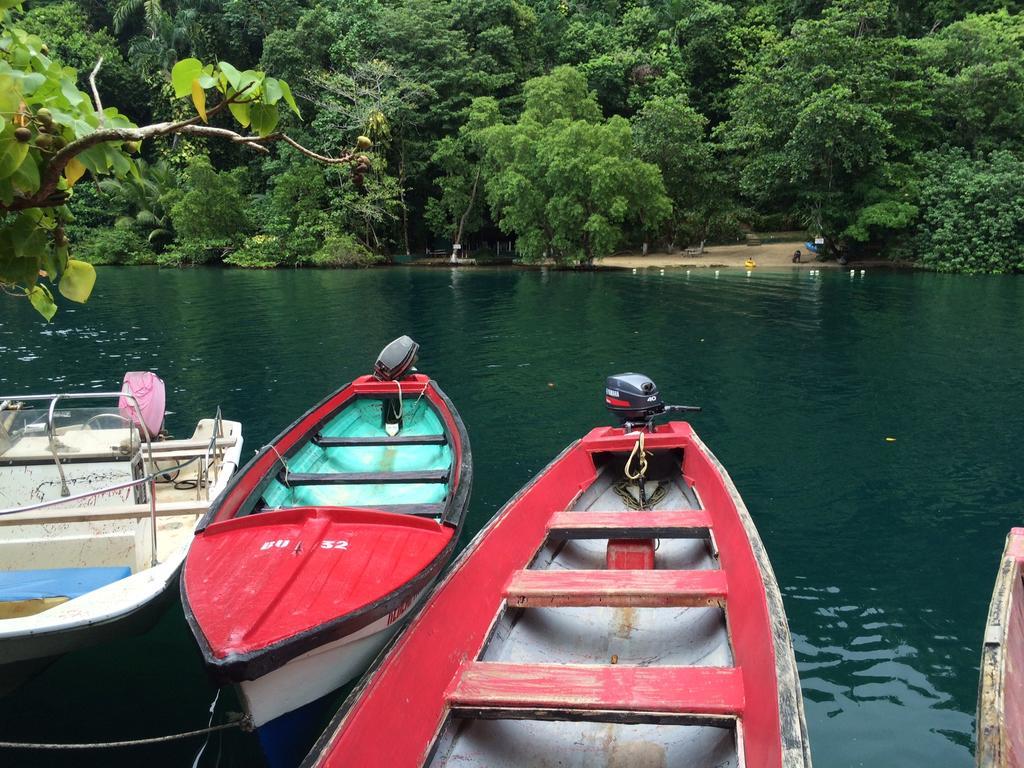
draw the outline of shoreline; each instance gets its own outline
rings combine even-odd
[[[595,266],[615,269],[668,268],[746,268],[746,259],[753,259],[756,264],[755,269],[798,269],[807,267],[827,269],[841,269],[842,265],[835,261],[816,261],[816,255],[808,251],[802,241],[764,243],[752,247],[745,244],[706,246],[702,255],[689,255],[684,252],[670,253],[649,253],[645,256],[635,252],[610,256],[595,260]],[[792,263],[791,258],[797,248],[803,253],[801,263]]]

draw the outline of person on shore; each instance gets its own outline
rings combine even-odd
[[[794,253],[791,259],[792,263],[801,263],[802,255],[801,250],[797,249]]]

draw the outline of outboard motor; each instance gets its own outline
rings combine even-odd
[[[609,376],[606,381],[605,399],[608,410],[619,419],[621,425],[628,433],[636,427],[654,431],[653,421],[656,416],[672,412],[689,412],[700,411],[701,407],[665,405],[656,384],[644,374],[630,372]]]
[[[392,381],[402,378],[411,370],[417,359],[419,345],[406,334],[388,344],[380,353],[374,365],[373,376],[382,381]]]
[[[373,376],[380,381],[395,381],[398,385],[399,397],[384,400],[382,411],[382,425],[389,436],[394,437],[399,434],[403,425],[403,408],[400,379],[413,370],[418,355],[419,344],[406,335],[391,342],[381,351],[374,365]]]

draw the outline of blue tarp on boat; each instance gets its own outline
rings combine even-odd
[[[72,599],[131,575],[131,569],[126,566],[118,567],[69,568],[10,571],[0,571],[0,602],[4,602],[63,597]]]

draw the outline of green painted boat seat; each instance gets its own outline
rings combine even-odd
[[[277,481],[287,486],[294,485],[318,485],[351,484],[371,485],[384,484],[434,483],[447,483],[449,478],[448,470],[432,470],[424,471],[360,473],[356,472],[336,473],[286,473],[283,469],[278,476]]]
[[[12,571],[0,571],[0,602],[6,602],[55,598],[63,598],[72,599],[125,578],[131,575],[131,568],[125,567],[107,567],[40,569]]]
[[[325,437],[319,434],[313,438],[313,443],[324,448],[359,447],[373,447],[384,446],[388,447],[409,446],[424,446],[428,445],[441,446],[446,445],[447,439],[444,434],[432,435],[411,435],[356,437]]]

